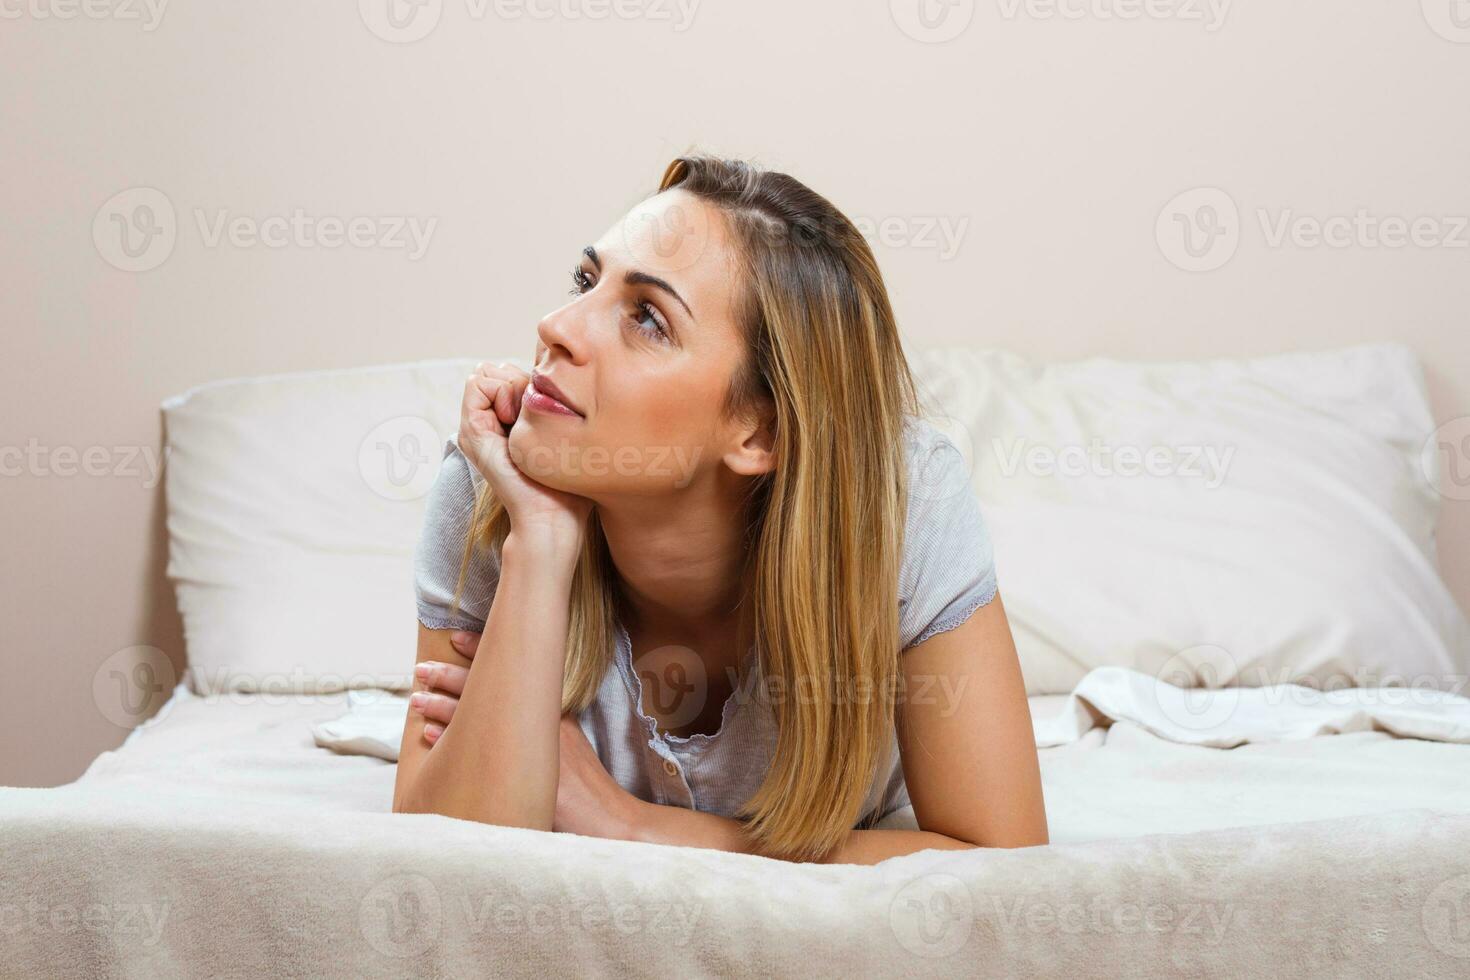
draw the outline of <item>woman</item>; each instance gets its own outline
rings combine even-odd
[[[489,823],[755,853],[788,860],[869,863],[927,848],[1014,847],[1048,843],[1039,769],[1019,664],[996,584],[989,540],[958,449],[923,418],[884,285],[867,242],[829,202],[789,176],[738,162],[691,155],[670,164],[658,190],[580,255],[570,301],[539,322],[534,374],[482,364],[466,383],[458,437],[447,441],[415,563],[420,626],[415,686],[398,765],[394,811],[432,812]],[[911,801],[919,829],[875,829],[873,823]]]

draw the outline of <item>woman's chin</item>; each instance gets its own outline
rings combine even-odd
[[[576,492],[571,485],[576,482],[574,473],[568,471],[577,456],[577,448],[563,436],[543,435],[522,418],[512,427],[508,439],[508,449],[512,460],[521,471],[534,480],[554,489]]]

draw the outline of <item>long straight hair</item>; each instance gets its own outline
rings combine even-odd
[[[764,410],[773,416],[776,468],[752,480],[742,517],[746,548],[743,611],[755,639],[762,706],[774,712],[779,739],[763,782],[738,813],[753,851],[790,860],[819,860],[839,845],[855,826],[874,780],[891,766],[899,651],[898,580],[908,490],[902,426],[919,411],[915,385],[876,260],[858,228],[827,200],[787,174],[760,169],[748,162],[695,154],[675,158],[666,169],[657,193],[677,187],[720,209],[741,283],[734,309],[747,356],[728,386],[723,408],[731,418]],[[598,516],[593,507],[571,588],[562,712],[581,712],[591,705],[612,659],[620,619],[627,611]],[[499,551],[510,530],[509,516],[485,482],[480,486],[455,598],[457,607],[476,544]]]

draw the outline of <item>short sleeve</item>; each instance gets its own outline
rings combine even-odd
[[[454,596],[475,505],[477,489],[483,478],[460,452],[455,438],[447,438],[443,446],[440,468],[427,496],[425,516],[414,558],[414,579],[419,622],[431,629],[483,630],[498,579],[498,560],[492,548],[478,544],[471,560],[457,611],[454,606]]]
[[[929,421],[912,417],[906,435],[910,464],[910,482],[904,546],[899,578],[900,647],[903,652],[934,635],[960,626],[979,608],[994,599],[997,582],[991,538],[971,483],[969,466],[959,448]]]

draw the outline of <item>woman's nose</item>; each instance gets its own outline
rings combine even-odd
[[[536,328],[541,343],[547,350],[556,349],[565,357],[575,363],[585,354],[583,332],[578,324],[581,314],[573,311],[572,303],[543,317]]]

